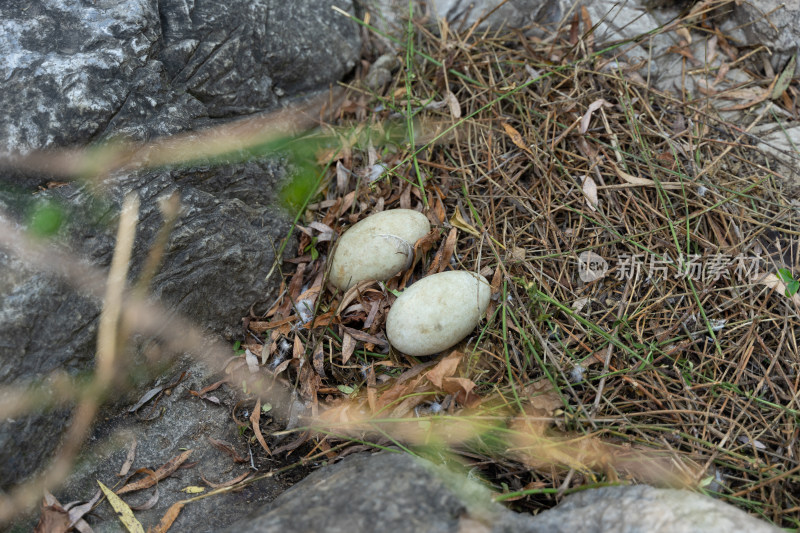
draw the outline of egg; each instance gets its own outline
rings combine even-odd
[[[385,281],[410,266],[413,256],[413,249],[415,242],[430,232],[430,223],[424,215],[416,211],[407,209],[395,209],[376,213],[356,223],[342,235],[334,253],[329,274],[329,281],[336,287],[344,291],[363,280],[376,280]]]
[[[387,316],[386,329],[387,338],[393,347],[403,353],[414,356],[432,355],[452,347],[468,335],[478,324],[489,304],[491,289],[489,284],[484,277],[476,273],[464,271],[448,271],[425,277],[405,289],[393,304]]]

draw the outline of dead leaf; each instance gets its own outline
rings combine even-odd
[[[508,123],[504,122],[502,125],[505,131],[510,138],[513,143],[519,148],[531,155],[533,155],[530,149],[524,141],[522,135]]]
[[[82,533],[92,531],[88,524],[83,519],[84,516],[92,510],[102,494],[102,490],[97,490],[92,499],[85,503],[73,507],[69,507],[68,511],[70,522],[70,527],[73,527]]]
[[[481,398],[472,391],[476,385],[472,380],[466,378],[454,377],[447,377],[442,380],[442,389],[447,392],[453,395],[458,403],[469,408],[474,408],[481,404]]]
[[[137,403],[128,409],[128,413],[132,413],[136,411],[141,407],[148,402],[154,397],[160,393],[165,389],[165,386],[159,386],[149,390],[143,395]]]
[[[584,135],[588,130],[589,124],[591,120],[593,112],[603,106],[608,107],[613,107],[613,105],[604,99],[598,99],[591,103],[588,108],[586,112],[581,118],[580,122],[579,133]]]
[[[290,323],[298,319],[297,315],[288,316],[290,317],[269,322],[259,321],[251,321],[248,327],[251,331],[258,334]]]
[[[248,460],[238,454],[238,453],[232,445],[224,441],[218,440],[211,437],[207,437],[207,439],[211,445],[230,456],[236,463],[244,463]]]
[[[115,493],[119,495],[153,486],[159,481],[169,476],[186,461],[193,451],[191,449],[183,452],[166,463],[150,475],[138,481],[125,485]]]
[[[249,350],[245,350],[245,358],[248,369],[251,374],[256,374],[259,370],[259,364],[257,356]]]
[[[450,224],[455,227],[462,230],[475,236],[480,236],[480,234],[477,229],[476,229],[464,220],[460,212],[460,209],[456,208],[453,215],[450,220]]]
[[[349,327],[343,326],[343,330],[352,337],[356,340],[370,344],[373,344],[378,346],[387,347],[389,346],[388,341],[383,338],[366,333]]]
[[[692,39],[691,34],[688,28],[684,26],[681,26],[675,30],[676,34],[682,38],[688,44],[692,44]]]
[[[318,343],[314,351],[312,358],[312,363],[315,370],[320,377],[326,378],[324,367],[324,351],[322,343]]]
[[[125,462],[123,464],[118,475],[119,477],[123,477],[127,475],[134,461],[137,447],[137,441],[135,437],[134,437],[128,450]]]
[[[786,286],[783,281],[778,278],[774,273],[770,273],[763,276],[757,280],[757,283],[774,289],[784,296],[786,290]],[[792,302],[796,305],[800,307],[800,293],[795,293],[791,298]]]
[[[201,474],[202,481],[208,485],[213,488],[221,488],[231,486],[244,480],[248,478],[252,474],[248,470],[241,475],[228,481],[220,483],[215,483],[208,480]]]
[[[350,171],[339,161],[337,161],[336,167],[337,185],[337,189],[340,193],[344,193],[349,188],[349,183]]]
[[[459,119],[461,116],[461,108],[459,103],[457,99],[453,93],[447,90],[444,100],[447,104],[449,108],[451,114],[454,119]]]
[[[154,507],[158,502],[160,498],[160,492],[158,486],[156,485],[153,495],[145,502],[143,504],[136,506],[131,506],[131,510],[136,511],[141,511],[148,510]]]
[[[460,362],[464,355],[462,352],[455,350],[446,357],[439,361],[434,368],[427,372],[426,376],[428,380],[441,390],[443,390],[443,379],[454,375]]]
[[[647,178],[644,178],[633,176],[623,171],[610,160],[608,161],[619,178],[633,186],[657,186],[656,182]],[[668,190],[681,189],[681,184],[679,183],[661,182],[660,184],[663,189]]]
[[[107,499],[109,503],[117,514],[119,519],[127,530],[131,533],[144,533],[144,529],[139,521],[135,517],[129,506],[110,489],[98,480],[97,482]]]
[[[175,503],[169,508],[160,521],[149,533],[166,533],[177,518],[185,503],[183,500]]]
[[[252,424],[252,428],[259,443],[271,457],[272,453],[266,442],[260,429],[261,404],[261,400],[262,399],[258,398],[255,406],[251,414],[250,420]]]
[[[349,333],[345,332],[342,338],[342,364],[346,364],[347,362],[354,352],[356,344],[355,340],[353,338]]]
[[[546,378],[542,378],[526,386],[523,390],[524,395],[528,397],[531,408],[535,410],[536,416],[551,416],[555,409],[563,408],[563,403],[559,394],[550,381]]]
[[[52,504],[47,504],[47,496],[43,501],[41,514],[38,522],[34,530],[35,533],[66,533],[70,528],[70,519],[68,513],[61,505],[56,502]]]
[[[587,203],[592,210],[597,210],[598,204],[599,203],[597,185],[591,177],[587,175],[583,177],[582,189],[587,201]]]
[[[453,227],[448,234],[448,236],[445,241],[438,267],[436,272],[441,272],[445,270],[450,263],[454,250],[457,238],[457,228]]]
[[[218,389],[221,385],[226,384],[226,380],[223,379],[207,386],[203,388],[199,391],[190,390],[190,393],[195,396],[201,397],[205,396],[209,392],[211,392]]]
[[[580,10],[581,18],[583,25],[583,36],[586,47],[589,52],[593,51],[594,43],[594,37],[593,26],[590,15],[587,8],[585,6],[581,6]]]

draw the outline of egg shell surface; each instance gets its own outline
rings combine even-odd
[[[403,353],[414,356],[432,355],[452,347],[468,335],[477,325],[488,307],[491,291],[490,285],[484,277],[476,273],[464,271],[449,271],[428,276],[406,288],[393,304],[387,316],[386,330],[387,338],[393,347]]]
[[[355,224],[342,235],[335,250],[329,275],[330,282],[344,292],[357,283],[364,280],[376,280],[385,281],[409,266],[413,257],[413,249],[415,242],[430,232],[430,224],[426,216],[414,210],[404,209],[393,209],[373,214]]]

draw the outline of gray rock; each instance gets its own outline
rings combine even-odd
[[[357,26],[331,10],[329,3],[319,0],[297,3],[274,0],[237,0],[229,2],[191,1],[120,0],[87,3],[64,0],[8,0],[0,3],[0,153],[68,145],[80,145],[112,134],[148,139],[207,124],[208,117],[223,118],[259,112],[305,92],[326,88],[353,68],[361,48]],[[352,3],[346,0],[337,5],[352,12]]]
[[[105,201],[92,196],[85,187],[70,185],[39,193],[38,201],[50,200],[62,206],[68,222],[57,239],[95,266],[108,267],[114,250],[116,214],[127,191],[136,191],[142,200],[131,269],[131,280],[138,275],[162,221],[158,201],[175,190],[180,192],[183,210],[166,247],[163,265],[152,281],[152,294],[171,309],[191,318],[197,325],[231,338],[252,303],[265,303],[275,283],[265,280],[274,260],[274,254],[290,225],[285,215],[276,208],[250,200],[250,206],[235,196],[243,196],[245,185],[256,191],[275,191],[283,173],[271,173],[274,162],[252,162],[224,167],[216,174],[209,170],[157,171],[120,176],[110,182]],[[74,375],[91,371],[94,359],[94,343],[101,302],[76,292],[68,283],[32,269],[5,253],[0,253],[0,295],[0,383],[23,383],[43,379],[57,369]],[[68,421],[63,412],[20,419],[0,426],[0,487],[7,487],[34,472],[58,441],[44,436],[58,436]],[[243,178],[240,187],[218,197],[180,182],[193,182],[213,190],[217,179],[235,175]],[[0,208],[7,212],[23,212],[27,194],[8,195],[0,195]]]
[[[111,487],[123,480],[118,476],[132,443],[136,442],[135,458],[130,469],[130,474],[141,468],[156,469],[185,450],[193,450],[185,464],[194,466],[181,469],[158,483],[158,500],[152,508],[135,512],[135,516],[146,529],[155,526],[173,503],[194,496],[181,491],[189,486],[204,487],[207,492],[213,489],[203,482],[203,477],[214,483],[229,481],[247,472],[264,473],[297,460],[294,456],[282,460],[268,456],[256,442],[249,446],[246,438],[241,437],[230,413],[242,395],[226,384],[209,394],[220,401],[218,405],[191,395],[189,390],[197,390],[222,378],[202,364],[185,357],[171,372],[159,380],[159,385],[172,384],[184,370],[188,375],[187,379],[173,389],[170,395],[161,397],[155,409],[150,411],[151,403],[141,408],[139,417],[127,413],[128,404],[119,409],[105,411],[91,438],[91,444],[81,458],[66,484],[55,493],[61,503],[90,500],[98,489],[97,480]],[[272,500],[289,486],[294,479],[307,473],[307,468],[299,468],[281,476],[263,479],[246,486],[245,490],[215,495],[187,505],[181,511],[171,530],[201,533],[216,533],[259,506]],[[109,505],[103,502],[85,520],[95,531],[124,533],[125,529]],[[275,405],[273,410],[261,417],[262,430],[269,440],[269,432],[284,428],[285,419],[275,413],[281,406]],[[142,505],[156,492],[155,487],[122,495],[123,499],[131,505]],[[245,462],[237,462],[229,455],[212,445],[209,438],[228,443]],[[146,421],[161,410],[163,414],[153,420]]]
[[[745,43],[754,46],[763,44],[768,47],[770,51],[769,60],[775,72],[781,72],[792,55],[797,54],[800,46],[800,0],[761,0],[757,2],[735,2],[734,17],[729,26],[741,27],[745,37]],[[800,75],[800,61],[795,66],[795,76]]]
[[[348,457],[339,463],[319,470],[288,490],[273,501],[227,529],[227,533],[297,533],[310,531],[345,532],[387,531],[417,533],[435,532],[580,533],[680,533],[689,532],[706,533],[738,531],[764,533],[781,531],[729,505],[692,492],[660,489],[644,486],[610,487],[585,491],[568,497],[557,507],[536,516],[517,514],[491,502],[488,491],[467,479],[436,467],[429,462],[401,454],[382,453],[371,456],[364,454]]]
[[[149,140],[276,107],[309,92],[326,89],[352,69],[361,50],[358,26],[330,10],[330,3],[320,0],[298,3],[269,0],[202,1],[108,0],[89,2],[66,0],[6,0],[0,6],[0,155],[63,146],[81,146],[113,136]],[[252,302],[265,302],[273,288],[265,279],[289,223],[273,205],[278,185],[288,174],[285,162],[267,159],[245,163],[208,165],[176,170],[166,169],[115,176],[107,185],[103,197],[92,196],[85,187],[71,185],[32,194],[51,177],[11,170],[0,177],[0,208],[23,226],[34,201],[53,201],[64,207],[67,223],[56,240],[93,266],[107,268],[113,253],[117,212],[126,191],[136,191],[143,200],[130,279],[135,279],[161,222],[157,199],[178,190],[185,208],[168,244],[161,270],[153,280],[153,295],[173,310],[185,314],[201,326],[230,337]],[[0,250],[0,384],[24,384],[45,380],[54,369],[78,376],[92,370],[99,301],[75,292],[66,282],[28,267]],[[51,453],[69,419],[66,408],[0,424],[0,489],[5,489],[34,472]],[[352,12],[352,2],[345,0],[337,5]]]
[[[486,27],[524,28],[533,24],[553,30],[563,18],[565,1],[561,0],[512,0],[502,3],[491,0],[442,0],[428,3],[426,8],[430,17],[446,19],[457,27],[468,28],[481,19]],[[405,30],[404,21],[408,13],[408,2],[401,0],[362,0],[363,5],[376,15],[375,24],[380,28],[388,31],[398,36],[402,36]],[[422,13],[418,7],[417,14]]]
[[[601,533],[605,532],[628,533],[724,533],[734,531],[746,531],[750,533],[770,533],[782,530],[759,520],[728,504],[693,492],[668,489],[658,489],[647,486],[627,486],[623,487],[607,487],[580,492],[568,497],[558,506],[531,519],[536,531],[555,533]]]

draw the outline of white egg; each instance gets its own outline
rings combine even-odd
[[[342,235],[335,250],[329,275],[329,279],[333,285],[344,291],[363,280],[376,280],[385,281],[410,266],[413,256],[413,249],[415,242],[430,232],[430,223],[424,215],[416,211],[405,209],[396,209],[376,213],[356,223]]]
[[[467,336],[477,325],[488,307],[491,290],[490,285],[484,277],[476,273],[461,271],[450,271],[429,276],[407,287],[393,304],[387,317],[386,332],[390,344],[399,351],[412,356],[430,355],[450,348]]]

